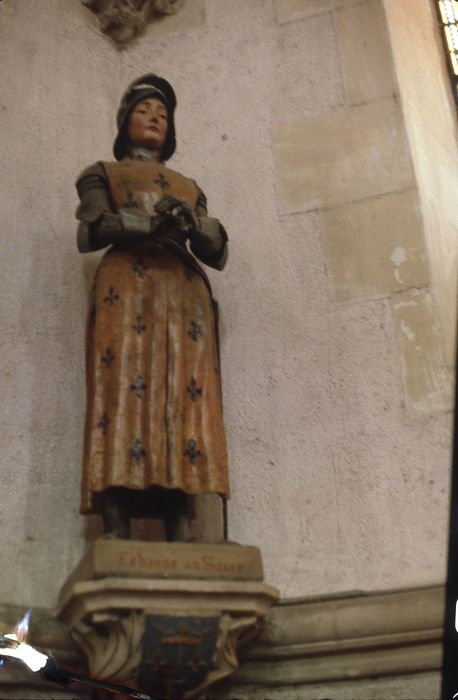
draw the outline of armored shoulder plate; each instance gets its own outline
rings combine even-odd
[[[79,176],[76,182],[77,191],[80,198],[80,203],[76,212],[76,218],[81,221],[92,223],[98,219],[103,211],[111,211],[111,205],[107,177],[104,169],[102,163],[95,163],[84,170]]]

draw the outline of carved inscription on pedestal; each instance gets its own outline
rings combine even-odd
[[[259,551],[256,547],[227,544],[219,545],[215,544],[150,542],[101,538],[91,546],[62,590],[61,596],[65,596],[70,587],[78,581],[116,576],[134,578],[183,579],[241,581],[263,581],[262,563]]]
[[[207,553],[194,552],[189,556],[181,556],[181,551],[179,557],[159,558],[148,549],[139,547],[133,552],[131,546],[124,549],[120,548],[116,553],[117,570],[125,573],[146,574],[159,576],[178,575],[182,574],[191,578],[198,578],[202,577],[209,578],[215,577],[222,578],[226,574],[229,578],[252,579],[252,568],[249,561],[245,559],[241,561],[239,557],[231,557],[230,553],[223,555],[219,553]]]

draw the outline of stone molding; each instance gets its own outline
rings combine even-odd
[[[143,33],[148,23],[166,15],[175,14],[182,5],[184,0],[81,0],[82,4],[97,14],[101,31],[111,37],[116,44],[123,45],[127,43]]]
[[[113,577],[96,580],[78,581],[67,587],[60,604],[58,614],[77,643],[86,653],[91,677],[132,684],[138,680],[138,669],[144,668],[144,641],[147,637],[148,616],[163,616],[179,631],[181,623],[172,620],[186,619],[186,629],[192,629],[192,619],[212,618],[218,621],[216,648],[210,652],[212,661],[203,679],[191,686],[187,686],[183,696],[186,700],[199,697],[205,688],[232,674],[238,666],[237,648],[259,632],[262,620],[270,606],[278,600],[278,590],[260,581],[223,581]],[[166,664],[167,655],[160,634],[154,654],[157,664]],[[157,687],[139,687],[146,692],[157,692]],[[161,629],[161,622],[153,621],[157,629]],[[204,643],[201,636],[198,645]],[[176,673],[182,672],[181,666]]]
[[[74,584],[80,581],[114,577],[167,579],[220,580],[234,580],[263,581],[262,561],[259,549],[251,546],[190,543],[147,542],[130,540],[127,545],[115,540],[98,539],[91,545],[74,571],[62,588],[59,598],[59,603],[67,597]]]
[[[112,682],[136,686],[144,692],[167,697],[177,694],[185,700],[201,697],[202,691],[232,674],[238,667],[238,648],[259,633],[263,619],[271,605],[278,601],[279,593],[275,588],[264,583],[261,554],[257,547],[224,543],[220,544],[128,541],[100,538],[88,550],[61,590],[58,606],[58,616],[86,656],[90,677]]]
[[[440,671],[442,658],[442,631],[445,600],[443,586],[374,594],[345,596],[319,600],[284,601],[271,608],[262,631],[253,644],[240,654],[240,669],[211,697],[218,698],[253,698],[253,688],[270,699],[289,697],[284,691],[289,688],[292,697],[309,698],[307,689],[325,684],[327,690],[335,684],[352,682],[356,687],[366,679],[399,677],[406,675]]]
[[[273,587],[261,582],[237,581],[216,581],[137,579],[124,579],[115,577],[76,583],[61,602],[59,616],[69,628],[95,613],[109,600],[111,608],[120,610],[149,609],[156,609],[179,612],[188,607],[200,612],[222,609],[227,613],[246,614],[262,618],[274,601],[278,599],[278,591]]]
[[[373,594],[352,594],[316,599],[285,600],[273,606],[267,614],[263,629],[254,643],[250,643],[240,654],[240,667],[230,679],[211,691],[211,698],[222,700],[256,698],[302,698],[322,697],[338,687],[341,698],[369,697],[366,691],[360,693],[345,690],[371,683],[371,697],[436,697],[426,689],[422,696],[408,690],[418,681],[438,684],[442,653],[442,633],[445,593],[443,585]],[[52,653],[64,667],[81,667],[82,656],[61,623],[56,620],[51,611],[35,610],[31,620],[31,643]],[[37,681],[32,674],[16,669],[6,669],[0,676],[0,697],[15,697],[7,691],[17,686],[24,689],[37,687]],[[0,631],[11,629],[27,607],[1,605],[0,610]],[[403,694],[395,694],[393,690],[378,695],[373,688],[377,681],[382,688],[393,688],[401,675]],[[55,687],[40,683],[41,698],[54,697]],[[175,581],[180,588],[185,582]]]

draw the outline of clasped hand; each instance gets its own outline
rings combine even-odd
[[[178,227],[180,231],[189,235],[199,230],[199,222],[190,205],[186,202],[173,197],[170,195],[165,195],[155,206],[155,210],[159,215],[163,215],[167,218],[170,217]]]

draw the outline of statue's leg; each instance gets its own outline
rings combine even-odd
[[[117,538],[126,539],[130,539],[130,516],[126,496],[122,491],[112,488],[107,490],[100,495],[101,505],[101,511],[103,522],[105,535]]]
[[[166,537],[167,541],[177,541],[182,542],[191,541],[192,537],[190,523],[190,516],[188,499],[185,493],[175,489],[167,494],[166,503],[164,504],[163,519]]]

